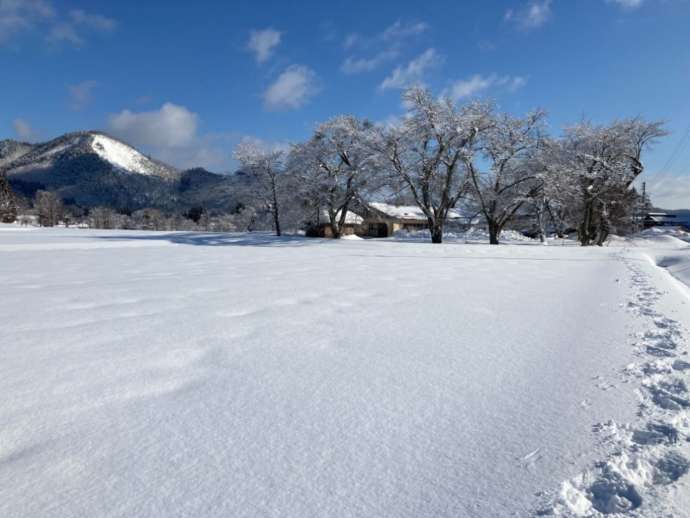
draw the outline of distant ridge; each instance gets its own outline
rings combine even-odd
[[[237,203],[235,194],[237,182],[247,180],[233,175],[219,175],[200,168],[182,171],[145,155],[132,146],[101,131],[80,131],[66,134],[46,142],[33,144],[11,140],[0,141],[0,172],[7,175],[13,188],[18,194],[31,198],[39,188],[56,192],[68,203],[86,207],[105,206],[120,210],[135,210],[146,207],[151,207],[175,211],[197,206],[224,211],[233,211]]]

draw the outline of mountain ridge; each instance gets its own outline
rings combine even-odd
[[[68,203],[86,207],[104,206],[119,210],[133,210],[150,207],[173,211],[187,209],[191,206],[199,206],[220,211],[233,211],[237,204],[235,193],[238,181],[246,182],[246,178],[218,174],[199,168],[182,171],[143,153],[127,143],[100,130],[69,132],[46,142],[30,143],[8,139],[0,141],[0,174],[6,174],[13,188],[19,194],[31,199],[37,190],[49,190],[57,193]]]

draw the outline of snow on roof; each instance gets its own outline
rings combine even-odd
[[[378,202],[373,202],[369,204],[369,206],[379,212],[389,217],[397,219],[427,222],[427,218],[422,210],[417,206],[401,206]],[[448,220],[454,220],[470,217],[462,213],[461,209],[451,209],[448,214]]]
[[[363,223],[364,219],[360,216],[352,211],[348,211],[346,214],[345,221],[344,223],[348,225],[358,225]],[[322,222],[329,222],[329,217],[328,213],[325,209],[321,211]],[[339,210],[335,217],[340,218],[340,212]]]

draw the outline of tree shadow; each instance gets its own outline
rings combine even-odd
[[[224,246],[275,247],[298,247],[319,244],[329,241],[325,239],[312,238],[296,235],[286,235],[278,237],[270,233],[259,232],[237,233],[225,233],[175,232],[157,234],[153,233],[147,234],[124,234],[101,236],[95,236],[99,239],[111,241],[132,240],[137,241],[164,241],[175,244],[197,246],[215,247]]]

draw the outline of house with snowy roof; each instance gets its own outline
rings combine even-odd
[[[371,237],[388,237],[399,231],[413,231],[426,230],[428,226],[428,220],[423,211],[417,205],[407,205],[403,206],[379,202],[372,202],[366,206],[364,219],[359,228],[360,235]],[[456,228],[467,228],[476,220],[476,215],[459,208],[449,210],[447,223]]]
[[[318,220],[307,228],[306,236],[310,237],[324,237],[329,238],[333,237],[333,233],[328,213],[326,210],[321,210],[318,216]],[[341,235],[362,235],[362,224],[365,222],[363,217],[349,210],[346,214],[344,223],[341,231]],[[338,212],[336,218],[340,218],[340,212]]]

